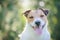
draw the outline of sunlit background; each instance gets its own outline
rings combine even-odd
[[[33,10],[33,9],[44,8],[49,10],[48,18],[49,24],[48,26],[50,34],[51,34],[51,40],[60,40],[60,0],[0,0],[0,40],[19,40],[18,34],[20,34],[23,30],[26,20],[27,19],[23,16],[23,12],[30,9]]]

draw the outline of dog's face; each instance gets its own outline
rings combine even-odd
[[[47,23],[47,18],[48,10],[39,9],[37,10],[27,10],[24,14],[27,19],[29,25],[31,25],[31,26],[35,31],[36,33],[40,34],[42,31],[44,27]]]

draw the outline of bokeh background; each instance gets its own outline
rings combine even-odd
[[[0,0],[0,40],[19,40],[18,34],[20,34],[23,30],[26,20],[26,18],[21,14],[26,10],[31,9],[44,8],[48,9],[49,11],[48,19],[49,23],[48,27],[49,29],[49,31],[51,35],[51,40],[60,40],[60,0]]]

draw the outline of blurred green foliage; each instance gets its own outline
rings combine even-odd
[[[51,40],[60,40],[60,0],[31,0],[28,2],[28,0],[25,0],[25,1],[27,1],[26,4],[24,3],[24,0],[0,0],[0,40],[19,40],[18,34],[22,32],[26,21],[26,18],[23,16],[23,14],[22,14],[24,10],[26,10],[26,7],[25,6],[28,6],[27,9],[37,9],[37,8],[46,8],[49,9],[49,15],[48,16],[49,25],[48,25],[50,29],[49,30],[51,34]],[[42,2],[44,2],[44,6],[39,5],[40,2],[42,1]],[[28,3],[30,3],[29,6],[28,6]],[[22,3],[24,3],[24,5]],[[26,5],[24,6],[24,5]]]

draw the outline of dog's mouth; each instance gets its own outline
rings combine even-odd
[[[41,35],[44,27],[45,25],[45,24],[42,26],[33,26],[33,28],[36,34]]]

